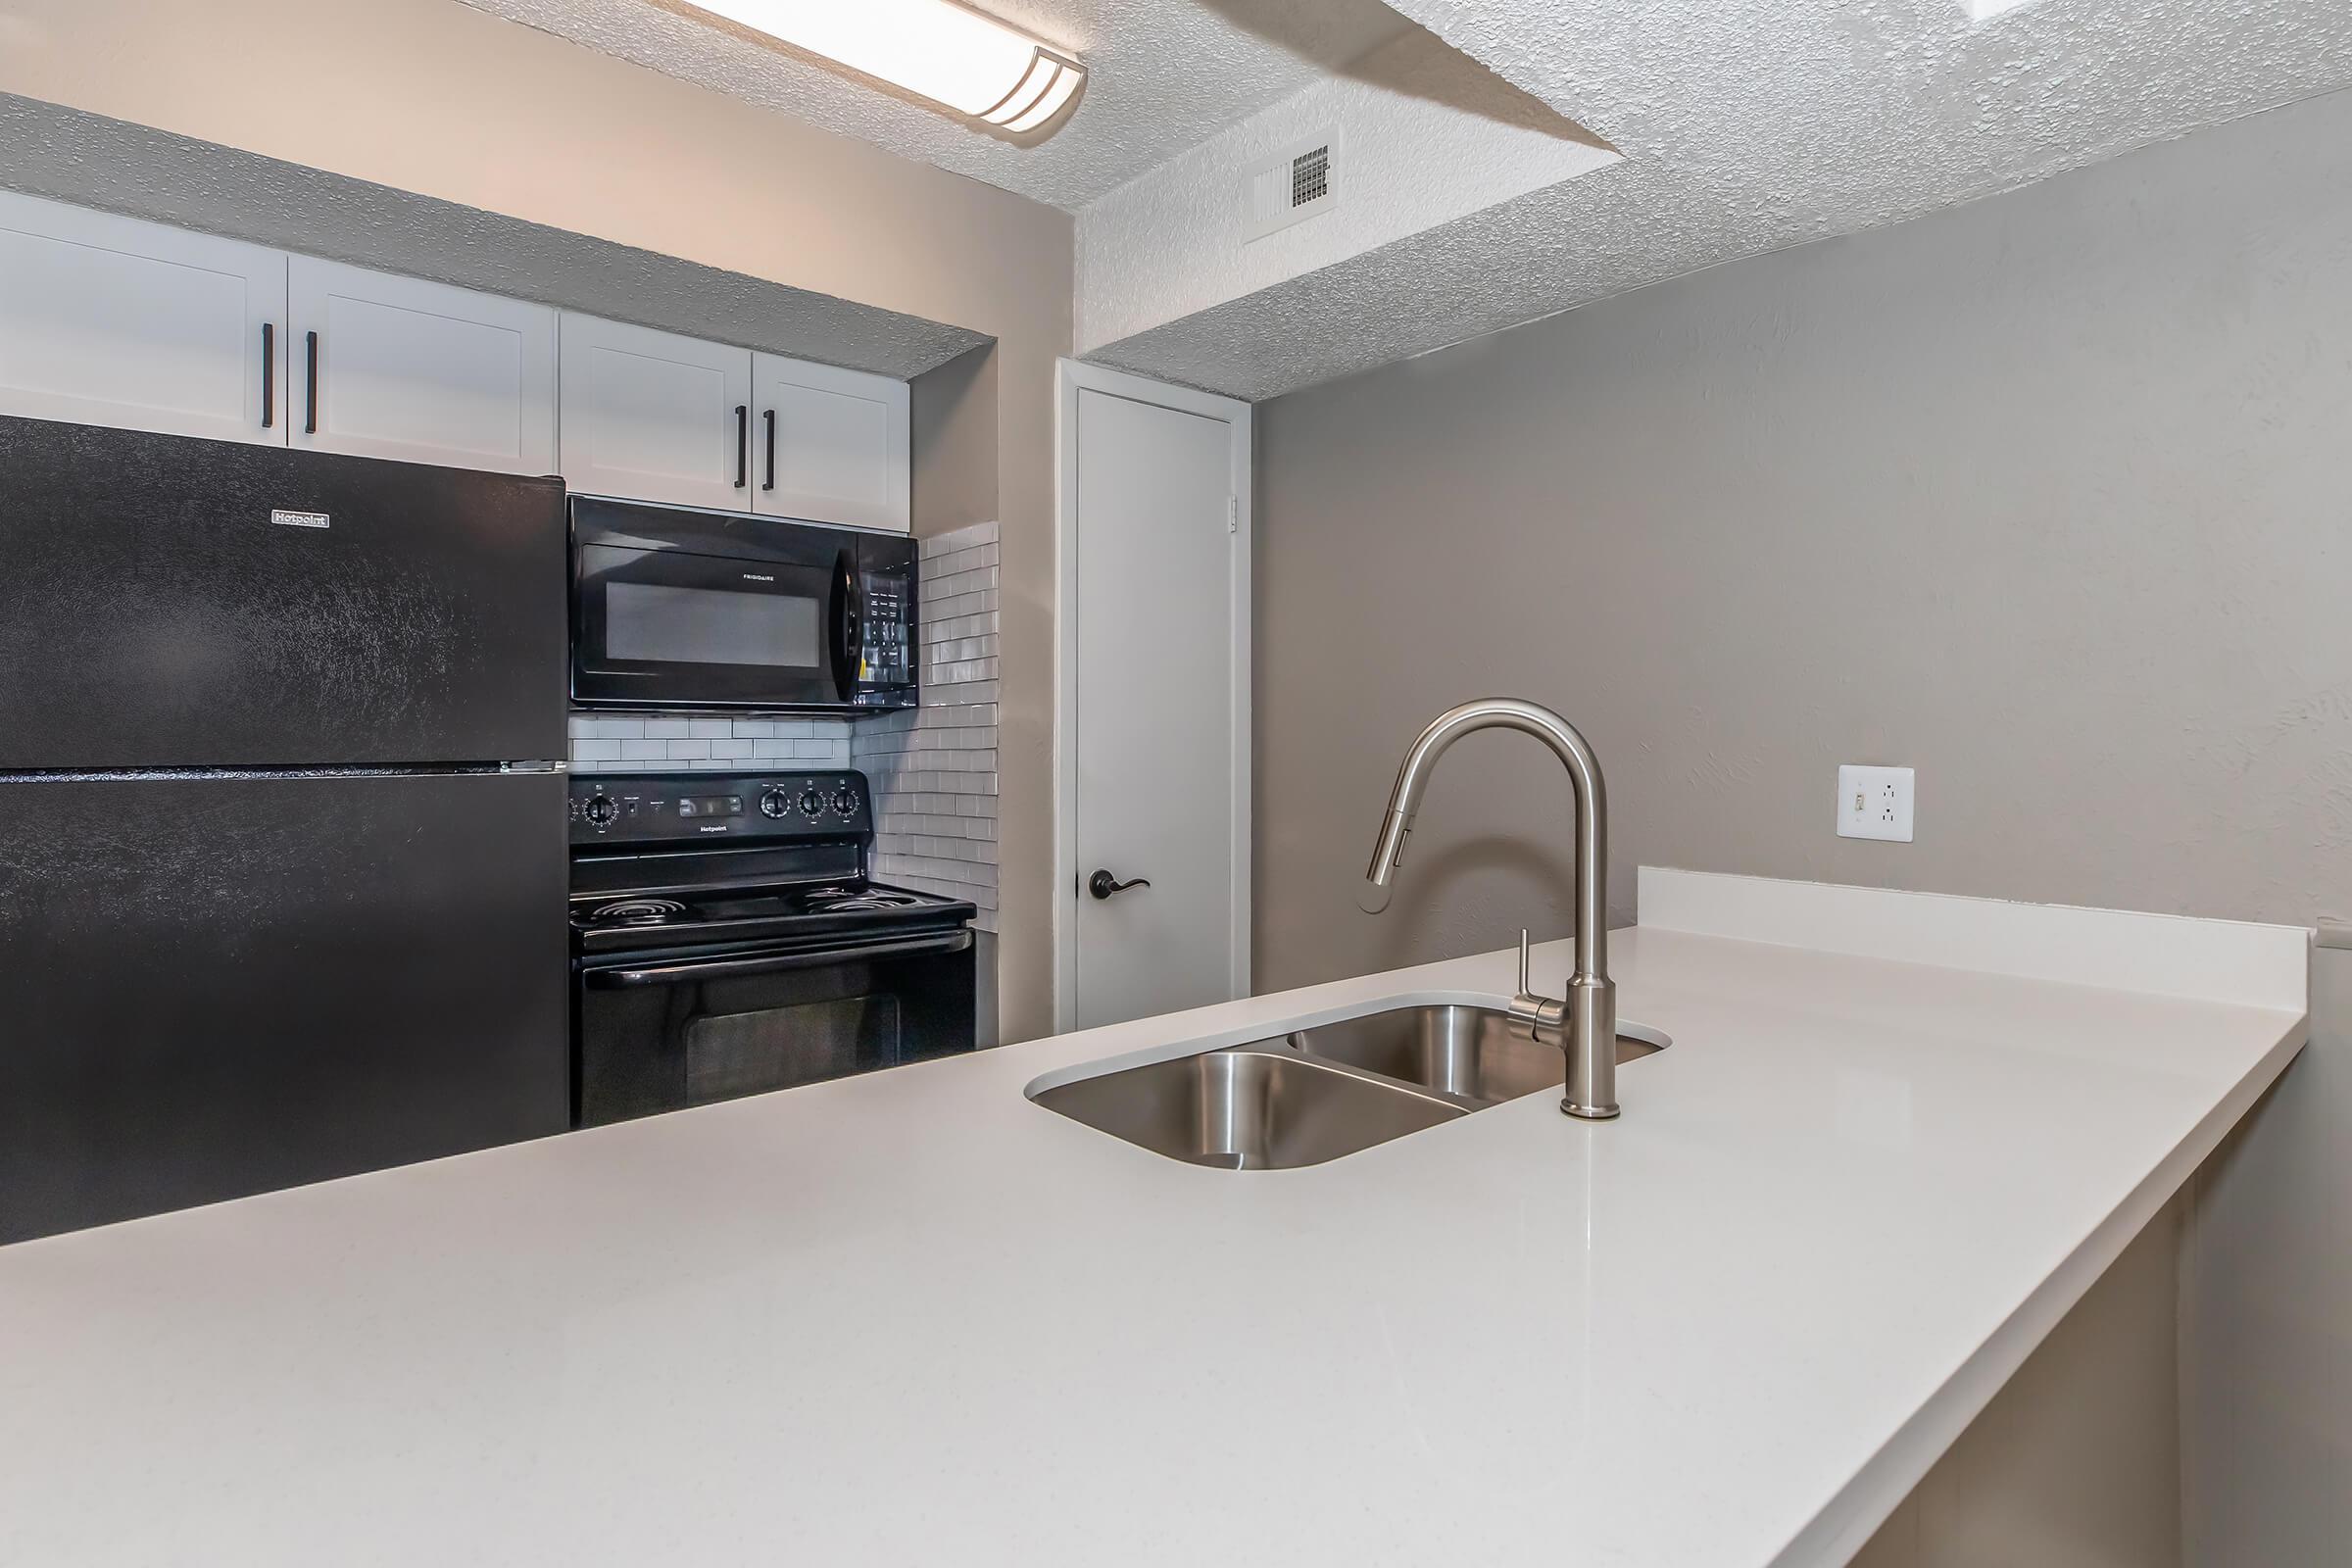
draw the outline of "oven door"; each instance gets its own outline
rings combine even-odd
[[[855,694],[863,637],[859,580],[854,549],[818,535],[803,551],[776,550],[777,559],[758,559],[583,541],[575,543],[572,698],[582,706],[686,709],[835,710],[850,705]]]
[[[974,941],[966,928],[818,947],[696,956],[600,960],[579,971],[576,1016],[574,1124],[587,1126],[803,1085],[974,1049]]]

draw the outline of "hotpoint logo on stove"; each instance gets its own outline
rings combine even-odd
[[[330,525],[330,514],[317,512],[277,509],[270,512],[270,521],[274,524],[314,529],[327,529]]]
[[[698,831],[705,834],[723,834],[731,830],[728,824],[712,824],[700,827]]]

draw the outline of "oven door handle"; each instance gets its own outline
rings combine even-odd
[[[832,588],[830,613],[836,694],[842,703],[852,702],[859,680],[864,637],[861,596],[853,553],[845,549],[838,556]]]
[[[934,937],[736,958],[693,960],[659,967],[589,971],[585,979],[598,988],[631,988],[764,975],[844,962],[958,953],[971,948],[973,939],[968,929]]]

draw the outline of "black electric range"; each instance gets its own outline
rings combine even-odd
[[[579,775],[570,779],[571,920],[574,980],[574,1124],[588,1125],[805,1084],[974,1049],[973,904],[871,881],[874,824],[868,784],[858,772],[778,774]]]

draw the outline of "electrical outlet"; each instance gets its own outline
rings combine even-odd
[[[1837,833],[1841,837],[1909,843],[1914,841],[1914,770],[1910,768],[1846,764],[1838,768]]]

